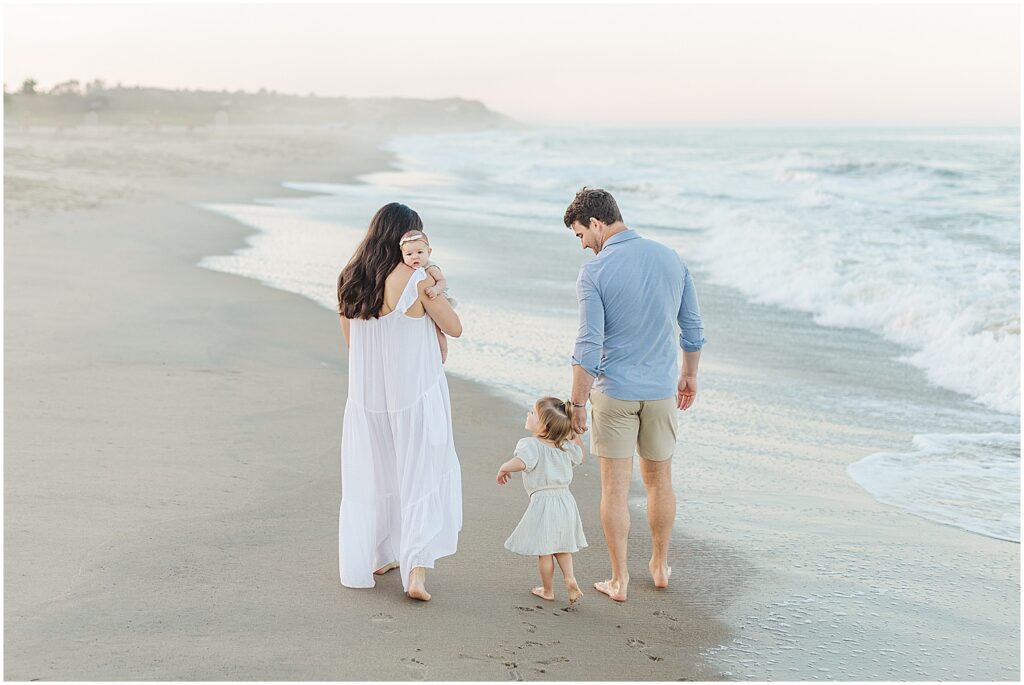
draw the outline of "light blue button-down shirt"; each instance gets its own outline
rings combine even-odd
[[[705,342],[697,297],[689,269],[673,250],[653,240],[643,238],[634,231],[628,229],[611,237],[596,257],[581,267],[577,283],[579,307],[579,328],[572,361],[596,378],[594,388],[612,398],[629,401],[666,399],[676,395],[678,378],[676,325],[679,327],[678,346],[687,352],[700,350]]]

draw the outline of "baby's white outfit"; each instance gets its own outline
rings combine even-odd
[[[562,443],[565,449],[558,449],[534,437],[527,437],[518,441],[514,454],[527,465],[522,477],[524,486],[530,497],[530,502],[520,522],[505,542],[505,547],[515,553],[531,556],[539,556],[563,552],[574,553],[588,545],[575,499],[569,489],[573,467],[582,463],[582,448],[571,442]]]

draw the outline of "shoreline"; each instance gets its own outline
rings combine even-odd
[[[728,570],[746,579],[734,595],[722,601],[735,579],[693,574],[683,581],[716,609],[725,608],[736,638],[708,654],[722,676],[749,679],[826,675],[850,679],[977,677],[1002,678],[1017,671],[1019,621],[1009,612],[1019,596],[1019,546],[946,527],[882,503],[848,476],[849,465],[871,454],[898,449],[920,433],[1014,428],[1012,418],[966,404],[962,396],[927,383],[923,372],[899,360],[904,350],[866,330],[840,331],[818,325],[811,315],[752,303],[737,290],[710,283],[707,273],[700,275],[702,307],[717,331],[712,354],[702,361],[704,400],[684,420],[680,459],[673,469],[680,499],[680,530],[735,551]],[[305,201],[281,203],[299,216],[328,216],[350,227],[362,220],[350,208],[389,200],[386,183],[332,188],[333,202]],[[227,213],[266,232],[232,268],[255,277],[275,278],[275,271],[259,264],[274,257],[273,245],[286,254],[290,219],[279,222],[241,207]],[[487,326],[498,321],[466,308],[469,336],[449,361],[449,368],[472,370],[468,377],[488,378],[479,349],[496,341],[495,330],[515,335],[516,325]],[[437,224],[439,244],[451,245],[480,218],[444,212],[452,197],[447,191],[430,192],[428,188],[416,193],[416,205]],[[561,387],[562,372],[547,362],[543,373],[522,376],[547,388]],[[509,370],[529,374],[525,355],[513,356],[493,376],[508,381]],[[967,639],[951,640],[956,625],[967,620],[977,627]],[[667,230],[657,236],[686,253],[686,241]],[[571,332],[540,320],[538,329],[567,339]],[[715,554],[689,550],[677,535],[675,545],[686,559]],[[302,281],[284,276],[281,288],[304,293]],[[311,261],[321,280],[332,270],[321,260]],[[559,284],[570,283],[574,269],[558,269]],[[631,510],[642,507],[635,478]],[[348,236],[333,242],[336,251],[353,242]],[[563,306],[555,308],[566,321],[576,313]],[[486,265],[486,249],[468,253]],[[310,296],[328,307],[329,293]],[[763,340],[765,325],[778,337]],[[310,240],[322,240],[320,231],[312,230]],[[476,293],[485,303],[495,293]],[[519,339],[528,353],[539,349]],[[903,414],[906,400],[917,410]],[[467,366],[463,354],[476,354]]]
[[[8,333],[5,343],[8,403],[6,478],[6,679],[261,679],[630,680],[719,679],[700,654],[730,639],[717,614],[748,580],[731,550],[683,535],[673,556],[700,559],[679,569],[668,591],[655,591],[645,576],[649,540],[642,516],[635,520],[631,540],[634,572],[629,603],[613,604],[591,588],[608,566],[597,511],[597,469],[591,458],[578,470],[574,489],[592,546],[575,559],[586,598],[577,610],[559,601],[542,606],[531,594],[536,564],[505,552],[500,545],[526,505],[520,489],[493,485],[493,470],[522,434],[518,407],[480,384],[449,376],[464,488],[465,521],[457,555],[441,560],[427,582],[435,600],[424,606],[403,597],[398,577],[384,576],[374,591],[344,589],[337,579],[337,507],[340,496],[339,458],[346,364],[336,319],[310,300],[197,265],[203,256],[239,248],[252,229],[196,206],[200,202],[249,202],[261,196],[309,195],[280,185],[281,178],[336,182],[389,167],[390,156],[374,145],[347,140],[334,147],[350,153],[341,159],[260,160],[240,179],[222,159],[218,174],[146,177],[142,191],[103,197],[99,202],[22,216],[15,208],[7,225]],[[686,590],[686,576],[712,576],[724,589],[717,598]]]

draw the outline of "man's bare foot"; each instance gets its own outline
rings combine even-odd
[[[575,580],[570,581],[566,583],[570,605],[581,599],[584,595]]]
[[[531,593],[543,599],[550,601],[554,600],[554,596],[553,591],[545,591],[544,586],[539,586],[532,589]]]
[[[654,584],[656,588],[666,588],[673,569],[669,566],[655,566],[653,561],[649,562],[649,566]]]
[[[412,570],[409,579],[409,588],[407,595],[411,598],[423,601],[429,601],[431,596],[425,589],[425,569],[418,567]]]
[[[374,575],[383,575],[391,570],[399,568],[399,563],[396,561],[388,564],[374,571]]]
[[[627,583],[620,582],[616,583],[610,580],[596,582],[594,585],[595,589],[615,601],[622,602],[626,601],[626,595]]]

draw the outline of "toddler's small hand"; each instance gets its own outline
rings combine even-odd
[[[496,480],[497,484],[502,485],[507,483],[511,477],[511,473],[504,471],[499,471]]]
[[[425,292],[431,300],[435,299],[439,293],[436,287],[432,286],[425,289]]]

